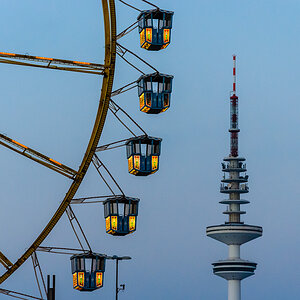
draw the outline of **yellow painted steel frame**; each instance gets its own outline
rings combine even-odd
[[[102,0],[102,5],[104,18],[105,40],[105,72],[103,80],[100,101],[94,126],[87,149],[75,178],[62,202],[52,218],[34,242],[22,256],[0,277],[0,285],[8,278],[26,261],[41,244],[53,229],[64,213],[78,189],[88,169],[91,162],[100,138],[105,122],[110,100],[115,70],[116,48],[116,25],[115,0]]]

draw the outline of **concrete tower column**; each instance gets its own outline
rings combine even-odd
[[[229,245],[229,259],[239,259],[240,257],[240,245]]]
[[[228,300],[241,300],[241,281],[239,280],[228,280]]]

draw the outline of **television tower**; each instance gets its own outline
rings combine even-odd
[[[262,227],[244,224],[241,220],[241,215],[247,213],[240,210],[240,206],[250,202],[240,198],[241,194],[249,193],[248,184],[248,175],[245,174],[246,170],[245,158],[238,156],[238,134],[240,131],[238,127],[238,98],[236,94],[236,55],[233,55],[233,90],[230,99],[230,156],[223,158],[222,169],[224,173],[220,189],[221,193],[229,195],[229,199],[224,200],[219,203],[227,205],[227,210],[223,213],[228,215],[228,221],[223,224],[207,227],[206,232],[207,236],[226,244],[229,246],[229,254],[227,259],[213,263],[213,273],[218,276],[222,277],[228,281],[228,300],[241,300],[241,280],[253,275],[256,268],[256,263],[244,260],[240,258],[240,246],[252,240],[262,236]]]

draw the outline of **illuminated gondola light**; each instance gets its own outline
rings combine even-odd
[[[106,226],[106,233],[117,236],[123,236],[132,233],[136,230],[136,224],[137,220],[139,199],[135,198],[128,197],[122,196],[117,196],[106,199],[103,203],[104,207],[104,214]]]
[[[143,75],[137,80],[139,100],[140,102],[140,111],[144,112],[148,114],[157,114],[166,111],[170,107],[170,103],[172,90],[172,86],[173,76],[171,75],[162,74],[157,72],[152,74]]]
[[[71,258],[71,262],[73,281],[73,288],[80,291],[93,291],[102,287],[103,287],[103,276],[105,269],[106,256],[101,254],[93,253],[86,254],[82,254],[74,255]]]
[[[135,137],[128,140],[126,144],[127,155],[128,163],[128,169],[129,173],[138,176],[146,176],[155,173],[159,168],[159,159],[161,147],[161,143],[162,139],[148,136],[144,135],[144,136]]]
[[[142,11],[138,17],[138,24],[140,36],[140,43],[141,47],[147,50],[156,51],[166,48],[170,44],[171,38],[172,21],[174,12],[157,9],[153,9],[155,10],[150,10]]]

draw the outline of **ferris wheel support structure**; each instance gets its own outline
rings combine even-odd
[[[100,100],[96,117],[93,129],[86,151],[80,166],[66,195],[58,208],[52,218],[33,243],[16,262],[7,267],[7,271],[0,277],[0,284],[10,277],[36,250],[46,238],[58,222],[66,210],[77,191],[91,163],[94,154],[102,133],[110,101],[114,77],[116,53],[116,23],[115,0],[102,0],[102,4],[104,20],[105,40],[105,57],[104,64],[103,79]]]

